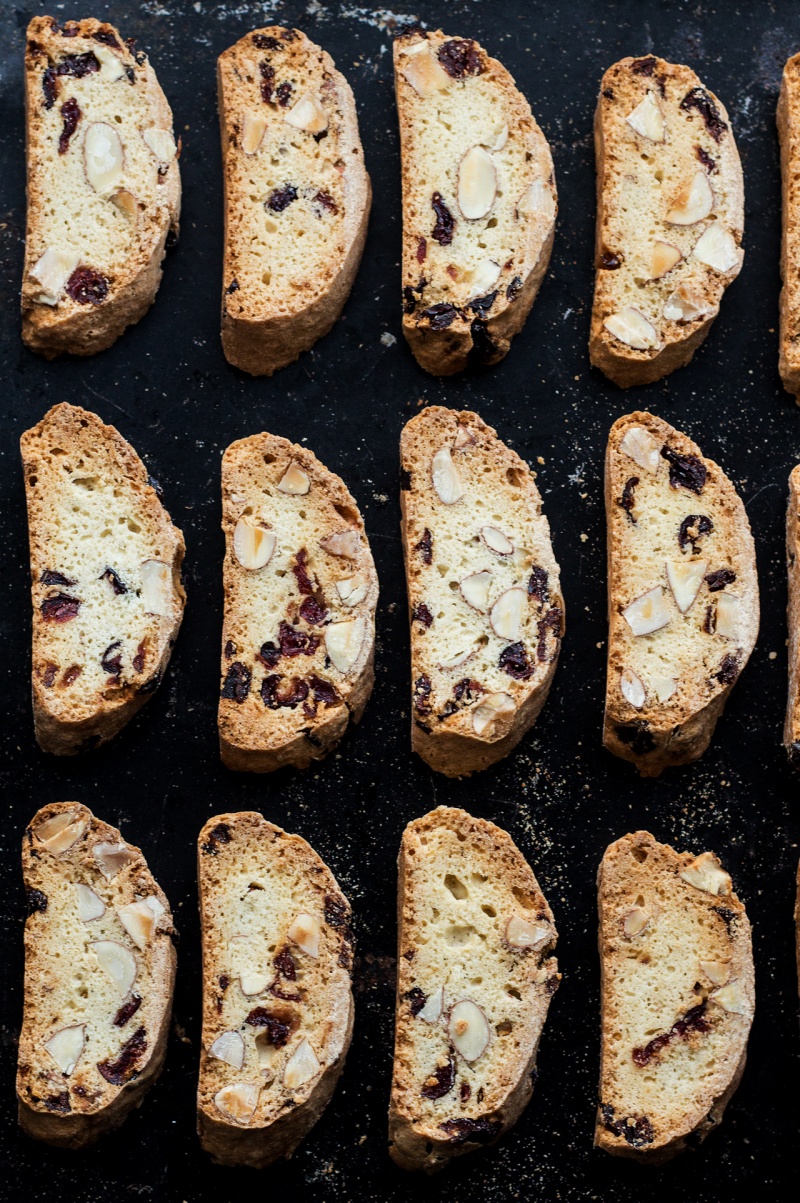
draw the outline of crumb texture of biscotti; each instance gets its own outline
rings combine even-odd
[[[328,54],[297,29],[272,26],[245,35],[218,58],[218,83],[225,197],[225,233],[222,309],[222,343],[228,362],[253,375],[269,375],[294,360],[331,329],[346,302],[362,256],[371,202],[370,180],[365,168],[354,99],[349,85]]]
[[[718,1123],[741,1078],[755,1005],[755,990],[750,925],[743,905],[733,891],[731,880],[713,853],[679,853],[640,830],[608,846],[598,873],[602,1010],[600,1092],[594,1144],[612,1154],[658,1164],[702,1140]]]
[[[440,807],[406,826],[399,855],[397,992],[394,1065],[389,1116],[390,1154],[402,1168],[433,1173],[445,1167],[451,1159],[498,1140],[516,1121],[532,1095],[538,1046],[551,999],[561,980],[553,953],[557,938],[552,912],[528,863],[505,830],[458,809]]]
[[[395,38],[394,71],[401,144],[403,228],[402,282],[404,334],[420,366],[436,375],[451,375],[473,363],[494,364],[507,354],[512,339],[522,328],[547,270],[553,243],[558,202],[550,146],[510,73],[474,40],[416,28]]]
[[[724,292],[741,270],[744,205],[742,170],[727,111],[690,68],[648,56],[620,60],[603,75],[595,120],[597,182],[596,278],[590,340],[590,362],[621,387],[648,384],[688,363],[709,332]]]
[[[800,403],[800,53],[788,59],[784,68],[777,110],[777,125],[780,143],[782,179],[782,232],[781,265],[782,287],[780,302],[779,369],[784,386]]]
[[[156,297],[168,234],[177,235],[182,193],[171,110],[145,53],[126,42],[112,25],[93,19],[58,24],[52,17],[34,17],[28,27],[25,60],[27,183],[28,210],[22,301],[22,339],[33,350],[51,358],[63,353],[87,356],[110,347],[128,325],[139,321]]]
[[[553,679],[564,630],[564,605],[547,522],[534,476],[527,464],[475,413],[431,405],[406,424],[401,437],[401,510],[411,628],[412,701],[412,746],[430,767],[449,776],[465,775],[495,763],[514,748],[539,715]]]
[[[63,403],[52,408],[39,423],[20,437],[28,511],[33,612],[32,689],[36,737],[43,750],[65,756],[97,746],[113,737],[156,690],[165,672],[181,622],[186,597],[180,580],[184,546],[182,532],[173,525],[140,458],[116,430],[82,408]]]
[[[786,552],[788,583],[787,623],[788,629],[788,694],[783,736],[783,742],[791,764],[800,770],[800,464],[792,470],[789,479],[789,495],[786,519]]]
[[[221,689],[218,718],[222,759],[230,769],[265,772],[290,764],[301,769],[327,754],[339,741],[351,721],[359,722],[372,689],[378,581],[364,526],[357,504],[339,477],[326,469],[309,450],[266,432],[238,441],[226,449],[222,465],[223,527],[226,541],[224,568],[225,609],[222,640]]]
[[[159,1075],[166,1055],[176,963],[173,922],[168,900],[150,872],[141,851],[78,802],[48,804],[34,816],[23,837],[22,864],[28,914],[25,929],[24,1005],[17,1070],[19,1121],[27,1135],[62,1148],[81,1149],[123,1122]]]
[[[635,763],[642,776],[657,776],[664,768],[697,760],[707,748],[727,699],[755,645],[759,624],[759,598],[754,543],[744,506],[729,478],[686,436],[652,413],[636,412],[618,419],[611,429],[606,453],[605,494],[607,523],[609,640],[603,744],[616,755]]]
[[[350,907],[329,868],[303,838],[286,833],[254,812],[216,815],[203,826],[197,846],[203,963],[203,1015],[198,1100],[198,1129],[203,1147],[218,1163],[261,1168],[291,1154],[317,1121],[331,1097],[342,1070],[352,1034],[353,1010],[351,979],[353,948]]]

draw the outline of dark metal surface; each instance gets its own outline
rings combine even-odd
[[[24,1201],[249,1200],[257,1191],[294,1200],[527,1199],[693,1201],[796,1198],[800,1069],[791,905],[800,830],[798,787],[779,748],[786,673],[782,537],[787,475],[800,455],[800,415],[777,378],[779,183],[774,111],[782,63],[800,46],[800,9],[789,0],[751,4],[497,0],[422,1],[402,14],[480,40],[517,78],[553,147],[561,211],[551,269],[525,329],[497,369],[440,382],[418,370],[400,335],[398,150],[390,67],[390,14],[344,3],[154,0],[90,5],[150,53],[183,138],[184,206],[181,245],[170,255],[157,304],[113,349],[93,359],[46,363],[21,348],[16,305],[25,229],[21,49],[30,10],[0,3],[0,251],[2,398],[0,405],[0,700],[2,728],[0,1105],[0,1197]],[[406,821],[446,801],[506,826],[530,859],[556,914],[563,981],[544,1033],[537,1092],[515,1131],[498,1147],[465,1159],[435,1181],[412,1180],[394,1167],[386,1154],[386,1108],[391,1070],[396,846]],[[533,733],[506,762],[467,782],[439,779],[409,755],[406,617],[397,506],[397,440],[421,400],[474,408],[537,468],[567,597],[567,636],[551,696]],[[194,1135],[194,1095],[200,1020],[194,841],[201,823],[216,810],[252,808],[309,839],[331,865],[352,901],[357,919],[356,1030],[347,1066],[331,1107],[291,1163],[259,1175],[211,1167]],[[303,442],[344,478],[364,512],[381,580],[376,689],[363,721],[330,760],[307,773],[254,777],[228,774],[218,760],[215,721],[221,604],[218,475],[220,456],[228,442],[263,428]],[[606,628],[601,468],[606,434],[612,419],[636,406],[648,407],[686,431],[731,474],[745,500],[757,543],[763,607],[761,638],[702,762],[646,782],[600,747]],[[141,846],[172,903],[181,935],[174,1029],[164,1076],[124,1128],[85,1154],[61,1153],[25,1139],[15,1124],[14,1062],[21,1007],[23,898],[18,865],[19,838],[34,809],[50,800],[81,799]],[[641,825],[680,848],[717,850],[730,870],[754,924],[758,1003],[746,1073],[722,1126],[699,1151],[651,1173],[592,1151],[598,1052],[598,991],[594,875],[607,842]],[[34,744],[29,698],[29,605],[25,516],[17,437],[60,399],[83,404],[118,426],[163,484],[166,504],[186,535],[188,609],[169,675],[156,697],[112,744],[80,761],[45,758]],[[245,32],[273,20],[298,25],[329,50],[354,87],[375,198],[364,263],[342,321],[312,352],[271,380],[247,379],[226,365],[219,345],[218,312],[222,223],[214,67],[216,54]],[[589,369],[586,350],[592,283],[594,176],[591,124],[599,76],[619,56],[652,52],[692,65],[730,110],[744,165],[747,213],[745,266],[696,362],[659,384],[624,394]],[[59,18],[89,15],[58,3]]]

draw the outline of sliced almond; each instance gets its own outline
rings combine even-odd
[[[310,957],[315,959],[319,957],[321,930],[321,925],[319,919],[313,915],[306,913],[299,913],[287,930],[288,939]]]
[[[310,487],[310,480],[307,474],[293,461],[288,467],[277,486],[280,491],[287,494],[300,496],[308,494]]]
[[[646,695],[645,686],[638,675],[630,669],[624,669],[621,675],[620,684],[620,689],[623,696],[630,705],[637,709],[641,709],[645,705]]]
[[[138,203],[135,196],[128,189],[118,189],[109,196],[109,200],[118,210],[127,221],[134,222],[138,216]]]
[[[683,257],[680,249],[670,243],[661,240],[654,242],[649,278],[653,280],[660,279],[673,269]]]
[[[492,607],[490,614],[490,623],[494,631],[501,639],[505,639],[513,643],[519,640],[528,607],[528,597],[526,591],[519,587],[512,587],[501,594],[497,599]]]
[[[124,163],[124,155],[121,141],[115,129],[107,122],[94,122],[87,128],[84,140],[84,167],[86,178],[93,189],[100,195],[106,195],[114,189],[122,174]]]
[[[148,559],[141,564],[141,598],[146,613],[164,617],[172,617],[175,599],[175,593],[172,566],[160,560]]]
[[[623,931],[627,937],[632,938],[644,931],[651,921],[651,916],[647,910],[639,906],[635,906],[625,913],[622,920]]]
[[[684,560],[682,561],[667,561],[665,565],[668,583],[677,607],[681,613],[686,613],[690,609],[696,598],[703,582],[707,567],[707,562],[703,560]]]
[[[325,643],[327,654],[335,668],[343,674],[347,674],[356,663],[360,654],[366,631],[365,620],[361,617],[329,624],[325,629]]]
[[[245,972],[240,975],[240,986],[242,993],[248,996],[255,996],[264,992],[271,985],[272,978],[261,973],[255,972]]]
[[[343,605],[351,608],[363,600],[367,594],[367,583],[359,576],[335,582],[336,591]]]
[[[62,1028],[56,1032],[45,1042],[44,1047],[58,1067],[65,1076],[71,1075],[84,1050],[85,1044],[85,1023]]]
[[[115,941],[103,940],[93,942],[89,945],[92,949],[101,967],[115,987],[121,999],[127,997],[134,983],[137,973],[137,962],[133,953],[126,947]]]
[[[428,99],[449,86],[452,81],[437,59],[430,51],[427,42],[421,42],[409,48],[403,55],[399,67],[400,73],[421,98]]]
[[[671,614],[665,598],[663,586],[659,585],[649,590],[631,602],[627,607],[622,610],[622,614],[635,636],[641,636],[648,635],[666,626],[671,621]]]
[[[448,1032],[454,1048],[469,1065],[475,1063],[488,1047],[490,1036],[489,1025],[484,1012],[473,1000],[464,998],[458,1001],[451,1007],[448,1023]]]
[[[107,880],[111,880],[127,865],[134,859],[134,854],[124,842],[115,843],[99,842],[93,846],[92,851],[93,856],[101,872]]]
[[[473,270],[468,274],[468,300],[490,291],[498,281],[501,273],[501,266],[493,260],[487,258],[479,262]]]
[[[741,602],[739,598],[727,592],[723,592],[718,595],[716,603],[716,624],[715,628],[716,634],[729,639],[736,639],[739,632],[739,626],[741,606]]]
[[[512,697],[505,693],[494,693],[487,696],[472,710],[472,727],[477,736],[492,739],[501,731],[504,735],[510,725],[509,720],[516,710],[516,706]]]
[[[156,930],[159,914],[163,909],[157,898],[154,897],[138,901],[116,909],[117,916],[128,934],[139,949],[145,949],[151,941]]]
[[[692,322],[716,313],[717,306],[709,302],[697,286],[688,281],[683,283],[674,291],[670,294],[665,303],[663,314],[666,320],[682,323]]]
[[[674,678],[665,676],[655,676],[650,679],[650,684],[659,702],[663,703],[669,700],[673,695],[677,688],[677,682]]]
[[[476,445],[476,439],[474,435],[466,425],[459,423],[453,444],[453,450],[462,450],[469,446]]]
[[[297,101],[288,113],[284,116],[284,121],[292,127],[314,134],[324,132],[328,127],[328,117],[319,97],[315,93],[305,92]]]
[[[261,1083],[241,1083],[224,1087],[214,1095],[214,1102],[217,1108],[226,1118],[241,1124],[246,1124],[251,1121],[255,1113],[261,1088]]]
[[[707,217],[713,211],[714,197],[706,172],[698,170],[675,197],[665,219],[667,223],[684,226],[693,224]]]
[[[744,990],[741,981],[735,980],[712,992],[708,997],[727,1012],[744,1015],[748,1015],[751,1010]]]
[[[469,646],[461,649],[451,654],[440,661],[439,667],[444,670],[450,670],[454,668],[459,667],[472,657],[479,647],[479,643],[476,642]]]
[[[730,877],[722,868],[717,856],[710,852],[704,852],[694,859],[680,874],[681,879],[696,888],[713,895],[725,896],[730,894],[732,885]]]
[[[534,923],[518,915],[512,915],[507,922],[504,934],[506,944],[515,949],[540,949],[552,942],[554,935],[552,927],[548,924],[542,922]]]
[[[644,137],[655,142],[661,143],[665,142],[665,124],[662,112],[653,92],[649,89],[643,99],[625,119],[627,123],[635,132]]]
[[[437,451],[433,457],[432,464],[432,480],[434,489],[442,502],[448,505],[454,504],[462,498],[464,493],[459,476],[452,459],[450,446],[444,446]]]
[[[462,215],[468,220],[477,220],[486,216],[491,210],[495,200],[497,189],[497,172],[491,154],[479,145],[470,148],[460,160],[458,175],[458,202]]]
[[[661,443],[654,438],[646,428],[639,426],[633,426],[628,428],[620,444],[620,450],[636,462],[638,466],[652,474],[656,474],[660,464],[660,458]]]
[[[80,263],[80,253],[70,247],[48,247],[29,272],[31,278],[41,285],[43,291],[34,298],[37,302],[55,306],[64,294],[66,283]]]
[[[86,820],[78,817],[75,812],[68,811],[59,813],[39,824],[35,829],[37,840],[50,852],[55,855],[59,855],[71,848],[83,834],[87,826]]]
[[[489,151],[499,151],[505,148],[508,142],[509,134],[509,126],[505,122],[500,128],[486,144]]]
[[[260,147],[268,123],[267,117],[264,113],[245,111],[242,121],[241,142],[242,151],[249,156],[255,153]]]
[[[100,44],[93,45],[92,51],[100,64],[100,77],[114,83],[125,75],[125,68],[119,57],[107,46]]]
[[[273,555],[277,542],[275,533],[256,524],[243,515],[236,523],[233,539],[234,553],[241,566],[248,571],[256,571],[266,566]]]
[[[320,1071],[320,1064],[317,1056],[308,1040],[304,1037],[286,1063],[283,1076],[283,1083],[287,1090],[295,1091],[312,1079]]]
[[[700,961],[700,968],[705,975],[715,986],[722,987],[727,983],[730,975],[730,961]]]
[[[659,346],[658,334],[654,326],[639,310],[632,306],[625,306],[622,310],[606,318],[603,324],[606,330],[619,340],[634,349],[641,350],[653,349]]]
[[[492,579],[492,573],[487,570],[484,570],[471,574],[460,582],[460,591],[465,601],[474,609],[481,613],[485,613],[488,608],[488,602],[489,590]]]
[[[504,533],[497,528],[492,526],[484,526],[481,530],[481,536],[484,542],[489,549],[499,555],[506,556],[513,554],[515,549],[513,544]]]
[[[536,216],[541,215],[550,221],[555,215],[555,201],[552,188],[545,179],[537,179],[532,182],[521,196],[516,206],[517,215],[527,216],[531,215]]]
[[[417,1013],[417,1018],[429,1024],[434,1024],[438,1022],[441,1016],[443,1009],[444,989],[441,985],[433,993],[428,996],[424,1005]]]
[[[142,131],[142,137],[148,147],[161,164],[167,165],[175,159],[177,152],[177,146],[171,131],[156,127],[152,127]]]
[[[710,224],[701,236],[695,246],[692,253],[696,259],[725,275],[739,264],[739,251],[735,240],[731,232],[725,228],[720,221],[716,220]]]
[[[343,532],[336,532],[320,540],[320,546],[326,551],[335,556],[353,560],[357,559],[361,548],[361,536],[357,530],[348,530]]]
[[[245,1046],[244,1041],[240,1033],[235,1031],[225,1031],[218,1036],[208,1048],[209,1055],[230,1065],[239,1071],[244,1064],[245,1054]]]
[[[82,922],[90,922],[103,916],[106,910],[105,903],[91,888],[81,883],[76,883],[76,888],[78,907],[78,916]]]

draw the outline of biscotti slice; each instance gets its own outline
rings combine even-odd
[[[493,764],[511,751],[538,717],[552,682],[564,629],[564,605],[548,527],[532,470],[474,413],[431,406],[407,423],[401,437],[402,485],[402,526],[411,626],[412,708],[412,747],[430,767],[449,776],[465,775]]]
[[[658,776],[665,767],[694,762],[706,750],[728,697],[754,647],[759,628],[759,600],[754,545],[745,508],[729,478],[689,438],[653,414],[638,412],[620,418],[611,428],[606,454],[605,493],[607,523],[609,632],[603,744],[616,755],[634,762],[643,776]]]
[[[779,367],[785,389],[800,403],[800,168],[800,53],[788,59],[784,68],[776,115],[781,153],[782,187],[782,231],[781,264],[782,288],[780,302]]]
[[[538,1045],[552,996],[561,979],[553,952],[557,938],[552,913],[527,862],[505,830],[456,808],[440,807],[405,828],[399,858],[397,993],[394,1065],[389,1116],[390,1154],[402,1168],[435,1172],[460,1155],[497,1140],[516,1122],[532,1094]]]
[[[317,1121],[334,1092],[351,1039],[353,1021],[351,909],[330,870],[306,841],[279,828],[252,811],[214,816],[204,825],[198,840],[198,869],[203,961],[203,1016],[198,1101],[198,1130],[203,1147],[218,1163],[260,1168],[291,1154]]]
[[[144,52],[136,51],[110,24],[92,19],[58,25],[52,17],[34,17],[28,26],[25,65],[28,210],[22,301],[22,334],[26,345],[50,359],[64,352],[88,356],[109,347],[131,323],[138,322],[155,299],[168,235],[177,236],[181,189],[171,110]]]
[[[788,583],[787,625],[788,629],[788,694],[783,736],[783,742],[791,764],[796,768],[800,767],[800,464],[792,470],[789,479],[789,496],[786,520],[786,548]]]
[[[28,907],[25,935],[24,1005],[17,1074],[18,1120],[28,1135],[59,1147],[80,1149],[123,1122],[158,1077],[166,1055],[176,963],[173,922],[168,900],[154,879],[139,848],[125,842],[117,829],[96,818],[86,806],[73,802],[50,804],[37,812],[23,837],[22,864]]]
[[[372,689],[378,582],[363,522],[355,501],[339,477],[326,469],[308,449],[266,432],[232,443],[222,460],[223,529],[226,541],[224,568],[225,608],[222,639],[221,690],[218,715],[221,755],[225,765],[235,770],[267,772],[288,764],[302,769],[325,755],[338,743],[351,721],[359,722]]]
[[[750,925],[742,903],[733,892],[731,880],[713,853],[678,853],[641,830],[608,846],[598,871],[602,1027],[600,1091],[594,1144],[612,1154],[657,1164],[702,1141],[719,1122],[743,1072],[755,1001]]]
[[[32,690],[36,737],[42,750],[61,755],[73,754],[110,740],[156,690],[167,666],[181,622],[185,600],[181,577],[184,543],[182,533],[172,523],[140,458],[114,427],[104,425],[95,414],[65,403],[53,407],[37,425],[21,435],[21,448],[28,509],[33,611]]]
[[[403,291],[403,332],[420,366],[437,375],[448,375],[464,369],[469,363],[496,363],[507,354],[512,339],[522,329],[545,274],[551,254],[556,220],[557,196],[550,147],[510,73],[475,41],[415,28],[394,40],[394,69],[401,144],[403,225],[402,281]]]
[[[623,387],[651,383],[687,363],[708,334],[724,292],[741,270],[744,210],[742,169],[726,110],[690,68],[651,56],[621,59],[604,74],[595,119],[597,185],[596,278],[590,340],[590,358],[612,381]]]
[[[222,344],[227,361],[253,375],[269,375],[298,358],[332,328],[346,302],[362,256],[371,202],[370,180],[365,169],[354,100],[350,86],[329,55],[298,30],[273,25],[246,35],[218,58],[218,91],[222,142],[225,218],[222,312]]]

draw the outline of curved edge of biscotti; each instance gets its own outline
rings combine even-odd
[[[788,638],[788,681],[787,704],[783,732],[783,744],[792,767],[800,770],[800,463],[793,468],[789,478],[789,490],[786,517],[785,541],[788,584],[787,616]]]
[[[648,722],[648,730],[657,745],[650,753],[638,754],[616,734],[613,707],[610,662],[612,647],[610,637],[608,644],[603,730],[603,745],[618,758],[634,763],[642,777],[658,777],[665,768],[687,764],[699,759],[708,748],[728,698],[745,668],[755,646],[759,632],[760,614],[755,545],[743,501],[723,469],[707,457],[689,437],[659,417],[646,411],[636,411],[616,419],[610,430],[604,459],[604,487],[607,522],[607,579],[609,620],[612,609],[611,583],[612,571],[611,525],[608,519],[614,508],[609,467],[612,441],[616,442],[616,432],[628,424],[652,427],[653,422],[659,424],[659,433],[679,446],[682,453],[696,456],[719,472],[722,486],[728,490],[743,523],[743,534],[750,550],[755,586],[753,621],[748,645],[743,648],[744,657],[736,679],[718,691],[702,709],[691,714],[677,725],[673,722],[664,722],[661,727]]]
[[[162,277],[167,238],[178,238],[182,194],[179,163],[177,155],[162,183],[169,219],[153,242],[146,260],[122,290],[109,301],[99,306],[91,305],[61,313],[56,309],[21,298],[22,338],[24,344],[48,360],[64,354],[87,357],[108,349],[124,332],[128,326],[138,323],[155,301]],[[155,105],[155,120],[164,121],[171,131],[174,125],[172,111],[148,57],[146,68],[148,86]],[[26,154],[32,95],[39,85],[28,62],[26,50],[25,89],[26,132]],[[31,265],[28,250],[31,215],[29,189],[26,183],[27,216],[26,221],[26,246],[23,280],[27,278]],[[99,29],[109,25],[121,45],[125,43],[116,27],[107,22],[88,19],[88,23]],[[34,34],[46,17],[34,17],[28,25],[27,39]]]
[[[621,1138],[616,1138],[604,1127],[600,1097],[596,1113],[593,1145],[613,1156],[651,1166],[655,1168],[671,1160],[686,1149],[698,1147],[721,1121],[726,1107],[740,1084],[747,1058],[747,1036],[741,1054],[727,1085],[695,1127],[676,1134],[663,1144],[650,1151],[646,1148],[636,1149]],[[656,848],[663,848],[679,863],[689,864],[693,858],[693,853],[680,853],[667,844],[660,844],[649,831],[639,830],[612,842],[606,849],[598,867],[596,878],[598,905],[598,944],[600,964],[601,1014],[601,1046],[605,1037],[603,1023],[606,966],[603,954],[603,915],[602,900],[603,872],[606,859],[618,846],[633,842],[644,843]],[[736,930],[738,943],[745,946],[741,953],[749,969],[750,994],[754,994],[754,976],[751,927],[744,905],[733,890],[725,898],[725,904],[733,903],[737,919]],[[800,899],[800,866],[798,872],[798,899]],[[800,935],[798,941],[798,964],[800,967]],[[602,1052],[600,1087],[602,1091]]]
[[[694,329],[682,338],[668,342],[656,356],[647,356],[630,348],[617,352],[604,336],[603,324],[593,305],[590,326],[589,352],[591,365],[597,368],[618,387],[626,388],[651,384],[689,363],[708,335],[719,311],[719,307],[704,320],[693,323]],[[605,158],[605,144],[602,127],[602,97],[608,74],[617,67],[642,56],[628,56],[609,67],[602,77],[594,119],[593,132],[596,163],[596,221],[595,258],[598,263],[605,214],[603,181]],[[731,129],[731,143],[739,168],[740,190],[743,190],[741,165],[727,110],[717,96],[691,71],[698,83],[709,96]],[[735,276],[725,284],[722,290],[722,297]]]
[[[792,313],[792,302],[797,303],[797,284],[793,285],[794,299],[790,294],[790,278],[792,270],[789,243],[791,176],[793,164],[796,166],[800,152],[797,124],[792,122],[790,88],[800,93],[800,54],[796,54],[787,60],[783,70],[781,85],[776,111],[776,122],[779,141],[781,166],[782,228],[780,266],[782,285],[780,297],[779,371],[785,390],[793,395],[800,405],[800,348],[792,331],[800,328],[800,313]],[[792,221],[795,263],[800,255],[800,212]],[[790,79],[792,70],[798,77],[794,80]]]
[[[165,1003],[150,1057],[141,1072],[121,1088],[119,1093],[107,1107],[90,1115],[60,1114],[31,1107],[17,1092],[18,1122],[27,1136],[59,1148],[76,1150],[90,1146],[105,1134],[121,1126],[132,1111],[142,1105],[145,1096],[162,1072],[167,1052],[177,966],[177,956],[174,941],[165,944],[168,974],[164,984]],[[100,823],[107,833],[112,833],[142,860],[171,924],[174,923],[171,906],[163,890],[154,877],[140,848],[124,839],[118,829],[98,819],[88,807],[74,802],[48,804],[35,813],[26,830],[45,818],[66,810],[72,810],[85,816],[90,823]],[[28,915],[25,926],[26,941],[32,916]],[[23,878],[25,861],[25,847],[23,843]]]
[[[372,201],[371,181],[364,160],[354,96],[348,80],[335,66],[333,59],[323,50],[325,68],[336,80],[341,105],[342,145],[362,151],[348,167],[354,178],[354,208],[346,214],[347,248],[342,266],[326,292],[298,313],[262,319],[230,316],[227,311],[224,284],[221,302],[221,339],[225,358],[233,366],[253,376],[269,376],[295,361],[331,330],[340,316],[352,289],[363,255]],[[225,159],[231,150],[228,140],[224,99],[223,79],[226,57],[255,32],[251,31],[217,58],[217,92],[222,137],[225,225],[224,245],[227,249],[228,176]],[[259,32],[269,33],[273,26]]]
[[[429,1130],[421,1130],[397,1108],[393,1087],[391,1091],[388,1117],[389,1125],[389,1153],[394,1162],[403,1169],[433,1174],[442,1170],[455,1158],[498,1143],[517,1122],[532,1096],[535,1084],[535,1072],[539,1046],[549,1010],[549,999],[543,1010],[538,1036],[527,1059],[497,1112],[502,1124],[490,1142],[465,1141],[455,1144],[445,1139],[436,1139]],[[441,806],[407,825],[402,835],[398,857],[397,944],[397,961],[399,966],[404,952],[402,945],[406,890],[406,845],[411,833],[427,822],[449,822],[456,825],[474,825],[491,832],[494,839],[499,837],[513,848],[530,877],[533,890],[542,900],[542,908],[555,932],[554,918],[549,904],[528,861],[508,832],[488,820],[477,819],[459,807]],[[556,975],[556,989],[561,980],[555,955],[551,955],[545,964],[551,976]],[[395,999],[395,1024],[399,1016],[402,998],[400,976],[398,972]]]

